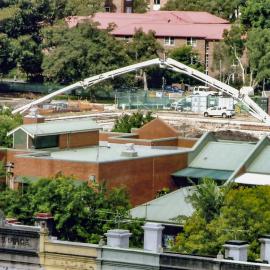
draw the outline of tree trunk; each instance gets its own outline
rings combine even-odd
[[[143,75],[144,89],[146,92],[148,89],[147,76],[145,71],[144,70]]]

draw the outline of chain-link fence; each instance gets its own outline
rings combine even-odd
[[[180,95],[164,93],[165,92],[151,91],[153,92],[145,91],[139,91],[141,92],[131,93],[123,92],[119,93],[115,93],[115,97],[116,103],[118,108],[123,109],[162,109],[170,108],[171,104],[176,100],[177,100],[182,97]]]

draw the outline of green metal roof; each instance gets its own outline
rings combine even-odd
[[[265,146],[265,147],[251,163],[246,170],[248,172],[266,174],[270,174],[270,146]]]
[[[214,142],[208,142],[205,146],[192,161],[189,165],[189,167],[198,168],[210,169],[219,170],[227,170],[232,171],[238,168],[241,163],[242,163],[255,147],[255,144],[249,143],[243,143],[228,141],[230,142],[224,141],[216,141]]]
[[[143,204],[136,207],[130,210],[130,213],[133,218],[144,218],[148,221],[164,223],[169,223],[178,224],[180,223],[174,219],[180,216],[191,216],[194,211],[193,207],[190,203],[186,201],[187,196],[194,192],[194,186],[182,188],[163,196]]]
[[[189,167],[184,169],[183,169],[176,172],[172,174],[172,176],[177,177],[185,177],[198,178],[202,178],[207,177],[212,178],[216,180],[227,180],[233,172],[234,171],[223,170],[207,169],[199,168],[195,168]]]
[[[22,129],[24,131],[30,136],[33,138],[35,137],[42,136],[60,134],[89,131],[101,129],[101,127],[97,125],[97,123],[92,120],[88,118],[83,119],[62,120],[50,121],[44,123],[32,124],[22,125],[8,133],[8,135],[10,135],[17,131],[18,129]]]

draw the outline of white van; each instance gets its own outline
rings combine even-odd
[[[216,95],[219,93],[215,91],[210,91],[210,88],[206,86],[195,86],[193,89],[193,93],[191,94],[196,95],[205,96],[212,95]]]

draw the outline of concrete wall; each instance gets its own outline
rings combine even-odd
[[[99,139],[99,131],[90,131],[88,132],[73,133],[65,134],[61,134],[59,137],[59,147],[60,149],[71,148],[85,147],[89,146],[98,145]]]
[[[97,245],[80,243],[63,241],[53,240],[49,239],[46,233],[42,232],[40,240],[40,254],[39,252],[41,266],[46,270],[62,270],[66,269],[81,270],[96,270],[97,268],[96,260],[97,256]]]
[[[6,225],[0,225],[0,269],[11,270],[35,270],[42,269],[40,263],[38,255],[39,249],[39,228],[35,227],[23,226],[14,226],[6,224]]]
[[[204,270],[270,270],[270,265],[263,264],[259,264],[243,262],[236,262],[228,260],[220,260],[213,258],[186,255],[174,254],[161,254],[160,261],[160,270],[199,270],[197,269]]]
[[[99,249],[97,261],[98,266],[97,270],[114,270],[118,269],[129,270],[136,270],[140,269],[145,270],[159,270],[159,254],[157,253],[147,252],[142,250],[128,249],[120,249],[104,247],[100,251]]]

